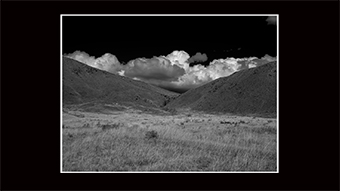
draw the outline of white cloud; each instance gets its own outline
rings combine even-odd
[[[165,88],[168,87],[173,89],[175,88],[188,89],[199,86],[222,77],[228,76],[238,71],[259,66],[272,61],[276,61],[276,58],[266,55],[260,59],[256,57],[242,58],[235,58],[215,59],[207,66],[200,65],[189,66],[190,55],[184,51],[178,51],[176,50],[166,56],[161,56],[150,58],[138,58],[130,61],[125,65],[121,65],[115,55],[107,53],[96,59],[95,57],[91,56],[84,52],[78,51],[75,52],[66,56],[84,63],[90,66],[116,74],[129,77],[133,79],[147,82],[152,84],[159,85]]]
[[[177,78],[181,76],[185,73],[184,69],[177,65],[171,63],[167,58],[163,57],[154,57],[150,59],[144,59],[138,58],[134,60],[129,61],[127,65],[124,66],[125,76],[131,77],[132,78],[136,77],[140,79],[149,80],[158,80],[169,81],[179,79]]]
[[[182,68],[186,71],[187,71],[189,67],[189,63],[186,61],[190,58],[189,54],[184,51],[179,51],[175,50],[170,54],[165,57],[166,58],[170,61],[172,65],[177,65]]]
[[[125,76],[124,72],[125,74],[125,72],[126,71],[122,70],[117,73],[121,76]]]
[[[94,56],[90,56],[86,53],[81,51],[75,51],[74,53],[70,54],[66,54],[65,56],[73,59],[88,65],[92,67],[98,68],[98,69],[106,71],[113,73],[116,73],[121,70],[121,66],[122,67],[116,56],[109,53],[107,53],[100,57],[96,59]]]
[[[242,65],[238,63],[239,61],[256,59],[255,58],[257,57],[252,57],[248,58],[235,58],[217,59],[212,61],[207,67],[200,65],[196,65],[192,67],[189,67],[186,73],[181,77],[180,77],[178,81],[174,82],[173,83],[180,86],[181,85],[186,86],[195,85],[199,85],[204,84],[221,77],[225,77],[230,75],[238,71],[241,66]]]
[[[269,62],[276,61],[276,58],[274,57],[269,56],[271,55],[266,54],[265,56],[260,59],[265,60]]]

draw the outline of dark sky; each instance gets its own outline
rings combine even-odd
[[[83,51],[87,53],[91,56],[99,57],[106,53],[110,53],[116,56],[120,62],[126,63],[132,59],[144,57],[149,58],[162,55],[165,56],[176,50],[183,50],[192,56],[198,52],[207,54],[208,59],[203,65],[209,64],[214,59],[230,57],[240,58],[253,56],[262,57],[267,54],[276,58],[276,25],[268,25],[266,16],[161,16],[95,16],[63,16],[63,53],[72,53],[77,50]]]

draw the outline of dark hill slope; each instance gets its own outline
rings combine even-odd
[[[170,108],[190,108],[196,110],[214,112],[234,113],[241,114],[265,114],[276,115],[276,96],[277,84],[276,69],[277,65],[276,62],[271,62],[258,67],[240,71],[233,74],[231,76],[220,78],[197,88],[190,90],[183,94],[167,105]]]
[[[73,104],[84,103],[92,101],[97,101],[103,103],[118,103],[122,104],[126,103],[130,103],[147,106],[157,107],[165,105],[171,99],[178,96],[178,94],[148,84],[140,81],[133,80],[129,78],[117,75],[91,67],[87,65],[66,57],[63,57],[63,71],[62,75],[63,81],[63,104]]]

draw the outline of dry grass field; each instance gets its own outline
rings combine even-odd
[[[82,111],[78,110],[63,109],[62,140],[62,172],[79,171],[116,171],[201,171],[205,172],[214,171],[226,171],[230,172],[237,171],[264,171],[277,172],[277,133],[276,118],[265,118],[201,113],[190,111],[182,111],[172,114],[164,112],[157,114],[144,112],[133,109],[125,108],[125,110],[118,109],[103,113]]]

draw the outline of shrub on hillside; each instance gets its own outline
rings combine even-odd
[[[112,124],[107,124],[101,125],[102,130],[114,129],[118,129],[121,125],[120,123],[116,123]]]
[[[157,139],[159,137],[158,133],[154,130],[150,130],[152,131],[147,131],[145,135],[145,138],[149,140],[152,139]]]
[[[90,128],[90,124],[88,123],[87,123],[83,125],[83,128]]]
[[[80,68],[73,68],[72,71],[74,73],[77,75],[81,74],[81,72],[82,72]]]

